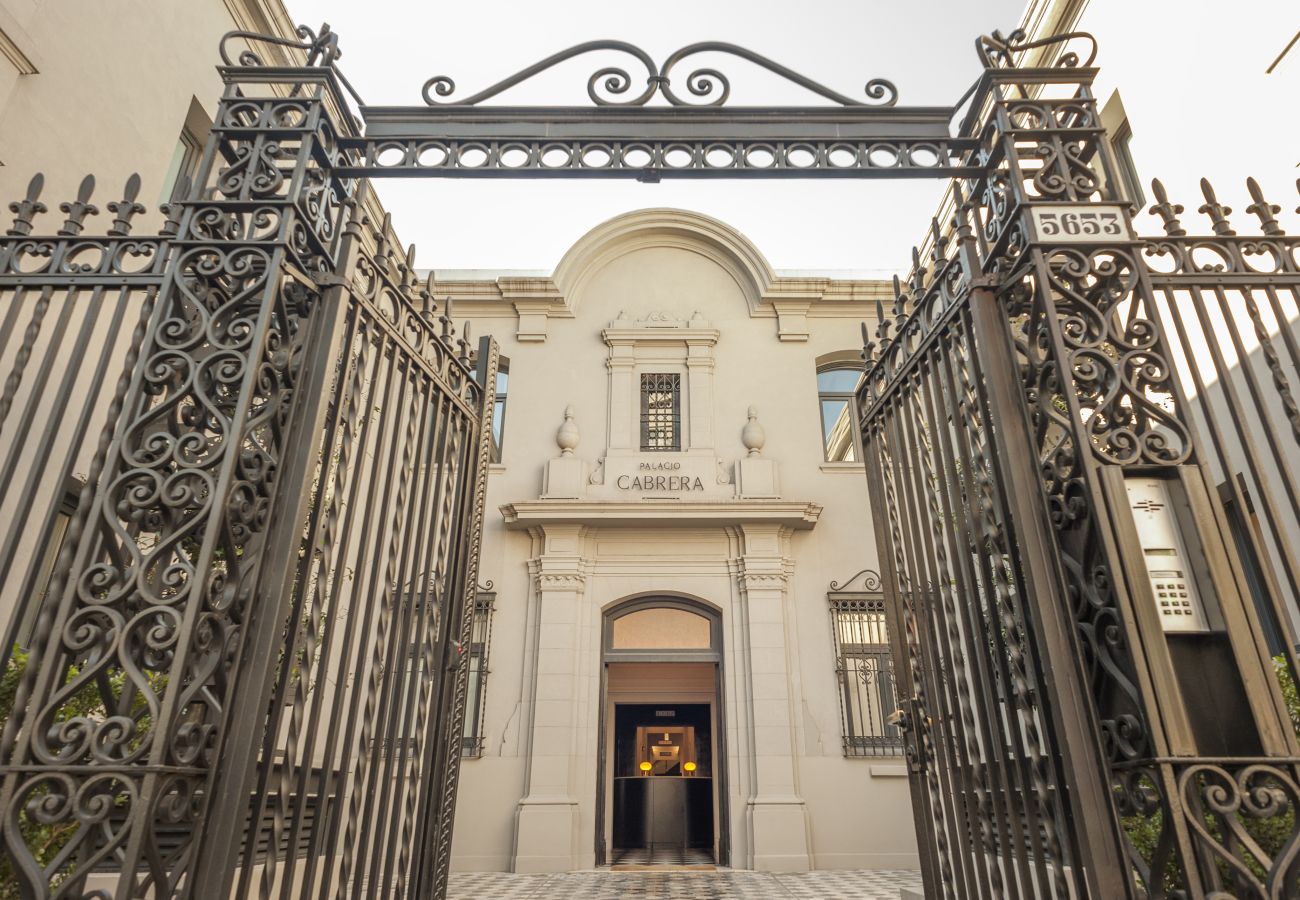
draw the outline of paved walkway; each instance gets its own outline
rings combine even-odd
[[[521,875],[506,873],[456,873],[451,876],[448,900],[793,900],[898,900],[901,887],[920,889],[919,872],[896,870],[820,871],[801,874],[778,874],[722,869],[715,871],[669,871],[617,872],[606,870],[545,875]]]

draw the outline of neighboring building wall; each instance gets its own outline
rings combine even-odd
[[[143,182],[139,200],[151,209],[137,221],[137,231],[148,230],[162,221],[155,208],[164,201],[165,180],[187,119],[193,124],[192,106],[203,112],[209,125],[223,86],[215,68],[220,37],[235,28],[292,37],[291,18],[278,0],[0,0],[0,196],[5,204],[22,196],[33,173],[46,174],[45,201],[52,207],[73,197],[83,176],[96,176],[98,206],[118,197],[127,178],[138,171]],[[279,47],[259,51],[274,58]]]
[[[1097,39],[1099,73],[1094,86],[1104,125],[1123,166],[1126,154],[1136,191],[1125,185],[1124,195],[1137,205],[1133,220],[1140,236],[1162,235],[1161,219],[1149,210],[1156,201],[1150,181],[1160,179],[1172,204],[1182,205],[1181,224],[1191,234],[1210,234],[1210,219],[1197,209],[1204,200],[1199,179],[1206,178],[1240,234],[1259,234],[1259,222],[1248,210],[1255,201],[1247,191],[1246,177],[1255,177],[1268,201],[1279,205],[1278,222],[1294,234],[1297,168],[1300,164],[1300,136],[1293,111],[1300,92],[1300,42],[1289,46],[1300,26],[1295,4],[1286,0],[1243,0],[1225,14],[1223,5],[1205,0],[1176,5],[1123,3],[1116,0],[1031,0],[1021,24],[1032,40],[1077,31],[1090,33]],[[1246,486],[1257,504],[1260,489],[1284,497],[1285,470],[1300,471],[1300,451],[1268,365],[1242,304],[1228,291],[1241,341],[1258,381],[1267,386],[1261,400],[1270,414],[1249,416],[1269,487]],[[1191,341],[1221,422],[1231,421],[1230,408],[1250,402],[1251,391],[1240,366],[1234,366],[1233,399],[1209,370],[1208,334],[1196,325],[1189,297],[1182,306]],[[1239,432],[1231,431],[1223,436],[1234,475],[1247,470]],[[1278,301],[1296,338],[1300,341],[1300,313],[1281,291]],[[1300,381],[1292,356],[1284,352],[1276,362],[1280,375],[1293,386]],[[1300,524],[1291,516],[1278,523],[1293,548],[1300,549]],[[1237,359],[1227,330],[1213,331],[1228,361]],[[1276,447],[1281,462],[1270,460],[1264,430],[1269,428],[1280,437]],[[1288,605],[1293,634],[1300,633],[1300,606],[1293,597]],[[1197,394],[1186,361],[1177,365],[1189,396]],[[1269,302],[1260,297],[1269,332],[1278,337]],[[1204,422],[1198,420],[1202,440],[1209,438]],[[1282,585],[1289,582],[1280,567],[1276,573]],[[1215,465],[1216,476],[1226,481],[1226,473]],[[1279,638],[1269,635],[1274,652]]]
[[[1092,33],[1098,40],[1096,95],[1100,106],[1112,111],[1105,124],[1113,132],[1116,126],[1114,95],[1118,91],[1132,131],[1131,152],[1149,207],[1151,178],[1161,178],[1173,200],[1194,208],[1200,197],[1198,180],[1206,176],[1215,186],[1222,202],[1241,212],[1251,203],[1245,187],[1246,176],[1256,176],[1268,197],[1284,206],[1294,197],[1296,168],[1300,163],[1300,139],[1292,112],[1300,87],[1300,46],[1294,47],[1270,74],[1266,71],[1300,26],[1294,3],[1287,0],[1244,0],[1227,7],[1212,0],[1196,0],[1179,4],[1127,3],[1116,0],[1032,0],[1022,21],[1033,37],[1078,30]],[[1142,212],[1135,218],[1142,233],[1158,229],[1159,219]]]
[[[681,210],[629,212],[596,228],[568,253],[552,277],[441,277],[435,292],[455,297],[455,314],[499,340],[510,367],[503,460],[490,479],[481,579],[491,579],[496,595],[482,757],[463,763],[453,865],[463,869],[563,870],[594,865],[601,611],[631,595],[665,593],[697,598],[721,610],[732,866],[774,869],[915,866],[916,854],[904,767],[896,757],[844,759],[827,589],[874,564],[876,552],[861,464],[823,462],[816,371],[819,358],[856,359],[862,323],[889,292],[882,282],[775,277],[757,250],[724,224]],[[680,453],[644,454],[635,447],[634,367],[649,357],[664,360],[650,367],[682,372],[687,442]],[[701,487],[666,501],[621,488],[641,460],[674,459]],[[767,435],[759,454],[748,458],[741,437],[751,405]],[[581,438],[571,456],[562,456],[555,437],[569,405]],[[765,484],[771,461],[777,490]]]

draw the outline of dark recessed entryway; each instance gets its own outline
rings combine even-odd
[[[715,861],[714,791],[711,710],[708,704],[618,704],[614,705],[612,863],[616,865],[712,865]]]

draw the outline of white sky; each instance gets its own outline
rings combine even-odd
[[[884,76],[898,85],[900,105],[952,105],[979,74],[973,43],[978,34],[1015,27],[1025,0],[702,0],[640,4],[587,0],[484,0],[452,4],[422,0],[285,0],[296,20],[315,26],[326,20],[340,36],[341,68],[369,104],[421,105],[420,86],[435,74],[454,78],[458,96],[466,97],[556,51],[586,40],[611,37],[639,45],[658,62],[681,46],[701,40],[723,40],[745,46],[849,96],[860,97],[868,79]],[[777,269],[853,270],[882,276],[905,268],[943,189],[942,180],[878,180],[664,181],[656,185],[620,180],[393,179],[379,182],[380,195],[403,241],[417,244],[417,267],[552,270],[566,249],[590,228],[619,213],[646,207],[683,207],[717,217],[748,235]],[[635,59],[589,55],[564,64],[490,102],[587,105],[586,78],[607,62],[624,65],[636,77]],[[677,80],[699,65],[717,63],[732,81],[731,105],[825,103],[736,57],[700,56],[682,62]]]

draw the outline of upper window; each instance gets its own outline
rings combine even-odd
[[[680,451],[681,447],[680,375],[665,373],[642,373],[640,385],[640,450],[645,451]]]
[[[502,454],[504,431],[504,418],[506,409],[509,373],[509,361],[503,357],[500,360],[496,379],[495,396],[493,408],[491,462],[498,463],[502,462]]]
[[[161,202],[168,203],[183,199],[182,195],[197,178],[206,140],[212,124],[196,98],[192,100],[164,179]]]
[[[858,432],[854,398],[854,392],[862,376],[861,368],[844,366],[824,369],[817,373],[818,393],[825,460],[833,462],[854,462],[859,460],[858,446],[860,439]]]
[[[1110,139],[1118,165],[1122,191],[1126,198],[1139,207],[1145,206],[1145,197],[1130,146],[1132,138],[1132,130],[1126,118]]]

